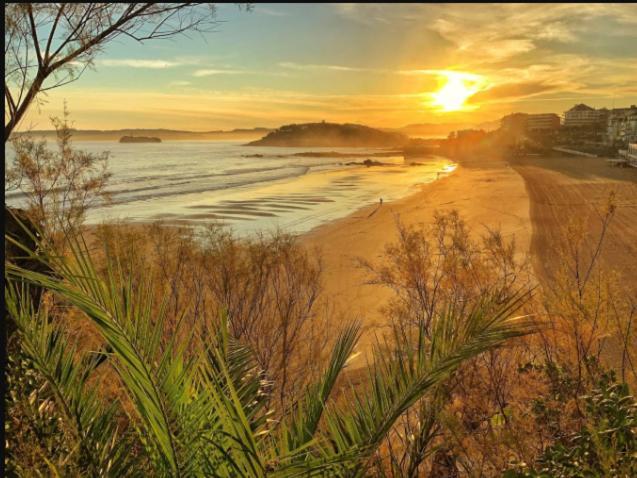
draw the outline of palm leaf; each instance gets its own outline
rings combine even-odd
[[[80,353],[77,348],[68,343],[60,327],[52,322],[45,311],[34,311],[27,285],[8,281],[5,286],[6,310],[14,320],[18,328],[21,349],[44,378],[67,426],[73,432],[75,445],[74,449],[80,455],[75,459],[94,476],[119,476],[134,465],[134,458],[125,453],[125,442],[116,429],[116,413],[119,404],[115,402],[105,407],[95,389],[90,386],[89,381],[99,362],[99,355]]]
[[[326,415],[330,438],[336,452],[356,447],[369,453],[377,449],[400,417],[424,395],[442,383],[464,362],[486,351],[502,345],[508,339],[531,333],[536,325],[526,317],[511,317],[511,313],[524,302],[527,293],[517,295],[506,303],[494,309],[492,302],[486,299],[476,306],[466,317],[457,315],[451,309],[436,320],[430,341],[419,341],[416,352],[398,351],[392,354],[387,354],[387,347],[375,346],[374,363],[369,369],[369,385],[365,391],[351,390],[348,399],[343,401],[349,405],[328,410]],[[358,468],[359,475],[364,469],[364,462]]]

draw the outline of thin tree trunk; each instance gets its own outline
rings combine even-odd
[[[48,74],[45,70],[39,70],[34,80],[25,97],[13,115],[5,126],[5,144],[9,139],[12,132],[19,123],[39,91]]]

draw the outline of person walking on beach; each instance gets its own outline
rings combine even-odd
[[[372,217],[375,213],[379,210],[383,203],[383,201],[382,196],[379,200],[379,206],[370,213],[367,217],[368,218]]]

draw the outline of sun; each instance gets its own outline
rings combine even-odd
[[[465,103],[468,99],[483,88],[484,81],[481,76],[464,73],[446,71],[440,73],[445,79],[445,83],[440,90],[431,94],[433,101],[433,105],[438,107],[442,111],[447,112],[467,110],[473,108],[467,106]]]

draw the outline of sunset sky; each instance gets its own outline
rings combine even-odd
[[[77,129],[161,128],[207,130],[262,126],[277,127],[284,123],[314,121],[356,122],[381,127],[397,127],[412,123],[481,122],[495,120],[512,111],[561,113],[577,102],[596,107],[628,106],[637,103],[637,4],[476,5],[442,4],[417,5],[349,4],[257,4],[250,13],[231,5],[219,5],[217,12],[219,22],[215,32],[141,44],[122,38],[111,44],[96,59],[94,69],[86,72],[78,82],[50,92],[38,114],[35,107],[21,128],[49,129],[48,115],[60,115],[65,98]]]

